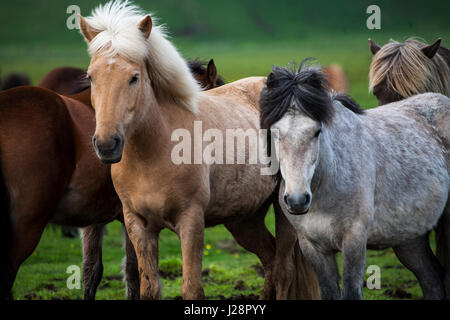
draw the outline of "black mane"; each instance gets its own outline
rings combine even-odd
[[[339,93],[332,96],[333,100],[337,100],[338,101],[344,106],[348,109],[357,114],[362,114],[365,112],[364,111],[357,102],[352,99],[349,95],[343,93]]]
[[[347,108],[355,113],[360,114],[363,112],[359,105],[348,96],[343,94],[332,95],[327,88],[329,84],[324,75],[318,66],[311,63],[311,57],[303,60],[298,69],[293,65],[286,67],[275,66],[267,79],[266,85],[261,93],[260,100],[260,117],[261,127],[268,130],[272,125],[278,121],[290,110],[298,110],[319,122],[327,124],[331,123],[334,112],[333,101],[338,100]]]

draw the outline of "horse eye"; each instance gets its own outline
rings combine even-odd
[[[314,138],[318,137],[322,131],[320,128],[316,133],[315,132]]]
[[[138,80],[138,76],[136,75],[134,75],[131,79],[129,83],[131,85],[137,82]]]

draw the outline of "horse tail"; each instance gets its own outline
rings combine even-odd
[[[1,163],[1,157],[0,160],[0,254],[2,257],[0,264],[0,299],[10,298],[10,292],[8,275],[9,273],[9,254],[11,249],[12,241],[12,229],[10,213],[10,198],[7,186],[6,185]]]
[[[448,241],[449,237],[448,233],[450,232],[450,199],[448,199],[443,213],[441,217],[438,222],[438,224],[435,229],[436,253],[438,259],[446,274],[449,270],[449,266],[447,265],[449,250],[449,245]]]
[[[296,299],[307,300],[316,300],[320,299],[320,291],[318,283],[317,276],[313,267],[303,254],[297,241],[294,248],[294,259],[296,274],[296,278],[294,284],[296,288]]]
[[[331,88],[332,89],[337,92],[347,94],[349,91],[349,84],[348,79],[343,69],[340,65],[336,64],[331,64],[331,65],[323,69],[323,72],[326,77],[326,78],[330,84]]]

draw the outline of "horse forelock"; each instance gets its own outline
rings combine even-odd
[[[417,94],[428,92],[432,92],[441,93],[445,95],[450,95],[450,69],[447,63],[438,52],[431,60],[420,50],[427,45],[411,38],[402,43],[392,40],[378,51],[375,55],[370,66],[369,79],[369,90],[373,91],[374,87],[385,81],[387,86],[404,98]]]
[[[88,51],[91,56],[98,55],[110,58],[118,55],[135,63],[146,63],[151,65],[147,68],[151,80],[154,84],[156,98],[168,98],[193,112],[197,112],[197,95],[200,91],[200,87],[190,72],[188,64],[169,40],[164,27],[160,25],[156,25],[157,19],[151,14],[147,14],[138,7],[127,1],[115,0],[95,8],[90,17],[84,18],[91,27],[99,32],[88,44]],[[139,22],[148,15],[154,20],[150,35],[147,39],[138,27]]]
[[[310,59],[304,59],[297,69],[293,64],[287,67],[281,67],[277,66],[273,67],[272,72],[267,79],[266,84],[261,93],[260,102],[260,107],[261,127],[268,129],[272,125],[278,121],[289,111],[300,111],[315,120],[323,123],[327,123],[331,122],[334,111],[331,96],[326,88],[327,81],[317,65],[309,64]]]

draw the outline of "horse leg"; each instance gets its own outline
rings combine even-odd
[[[138,262],[135,250],[126,230],[124,230],[125,244],[126,254],[126,258],[124,266],[124,271],[126,284],[127,298],[129,300],[139,300],[140,296],[139,295],[140,280],[139,279]]]
[[[181,214],[176,227],[176,232],[180,238],[182,254],[182,259],[183,279],[181,291],[182,298],[186,300],[200,299],[204,299],[204,292],[201,278],[202,264],[202,260],[204,245],[204,217],[202,209],[192,205],[190,208]]]
[[[443,268],[445,273],[444,278],[444,283],[446,294],[447,299],[450,299],[450,197],[439,221],[438,227],[434,230],[436,230],[435,237],[436,235],[436,255]]]
[[[225,225],[238,243],[247,250],[257,255],[261,262],[264,270],[265,279],[263,289],[260,295],[260,300],[275,299],[275,288],[273,278],[273,263],[275,255],[275,239],[266,227],[264,219],[270,204],[265,204],[256,214],[256,216],[242,220],[234,221]]]
[[[95,300],[95,296],[97,288],[101,280],[103,272],[102,255],[102,246],[105,224],[98,224],[86,227],[82,229],[83,259],[83,273],[84,295],[84,299],[89,300]]]
[[[148,224],[148,222],[141,214],[126,211],[124,207],[124,219],[127,232],[130,239],[135,250],[138,263],[140,282],[140,295],[141,299],[161,299],[161,285],[158,272],[158,238],[161,228],[154,228]]]
[[[5,299],[12,299],[11,291],[18,271],[21,264],[30,256],[37,246],[48,221],[48,216],[43,213],[41,214],[37,213],[30,217],[25,216],[22,219],[20,214],[16,214],[17,218],[12,224],[12,236],[11,249],[8,256],[5,275],[4,276],[4,283],[1,284],[1,291],[2,296],[0,298]]]
[[[317,248],[307,239],[299,234],[299,241],[300,247],[303,253],[314,268],[319,284],[321,296],[321,299],[326,300],[337,300],[341,297],[339,285],[339,270],[336,261],[335,254],[331,251],[326,252]]]
[[[409,241],[405,244],[393,247],[394,252],[402,264],[412,272],[415,274],[420,284],[425,299],[445,299],[445,292],[442,280],[443,271],[442,267],[430,248],[428,234]]]
[[[343,299],[359,300],[363,297],[362,292],[366,260],[367,236],[367,229],[363,223],[355,222],[351,228],[345,232],[342,242],[342,254],[343,276],[343,288],[342,293]]]
[[[316,275],[312,265],[307,260],[302,253],[297,240],[297,233],[283,212],[278,202],[274,202],[274,207],[276,223],[276,254],[273,271],[274,275],[274,280],[276,288],[276,299],[280,300],[293,299],[320,299],[320,290]]]

